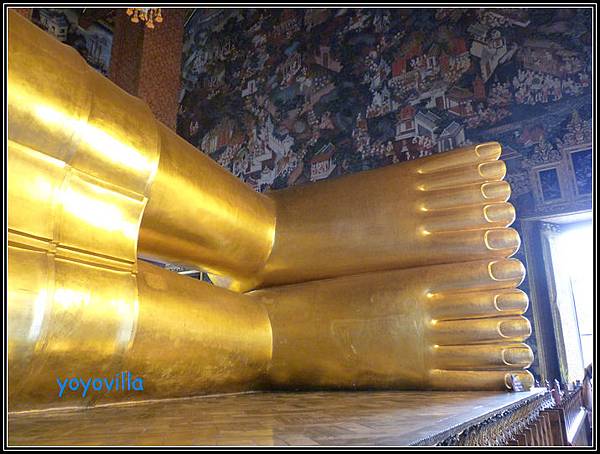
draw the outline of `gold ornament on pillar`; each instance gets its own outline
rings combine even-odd
[[[135,23],[144,22],[147,28],[151,29],[155,28],[155,23],[161,23],[163,19],[161,12],[161,8],[127,8],[126,14],[131,17],[131,22]]]

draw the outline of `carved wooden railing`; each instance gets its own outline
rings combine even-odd
[[[444,446],[591,446],[591,430],[582,396],[582,388],[578,387],[573,391],[567,391],[559,394],[554,390],[541,393],[530,399],[525,400],[516,405],[506,409],[445,439],[436,445]]]
[[[582,388],[579,387],[572,391],[566,391],[562,394],[556,390],[552,390],[554,404],[550,407],[544,409],[526,426],[521,429],[507,444],[521,446],[589,446],[591,442],[591,430],[587,416],[587,411],[584,406]]]

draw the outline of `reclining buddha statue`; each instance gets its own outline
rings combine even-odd
[[[87,65],[75,50],[62,44],[17,14],[8,12],[8,325],[9,409],[16,410],[241,391],[291,389],[508,390],[516,378],[528,389],[534,381],[527,369],[534,357],[525,342],[532,329],[523,315],[529,305],[527,295],[517,288],[526,273],[520,261],[509,258],[520,248],[519,234],[508,226],[516,219],[498,143],[490,142],[307,185],[258,194],[154,118],[144,102],[129,95]],[[58,396],[57,377],[112,376],[126,370],[144,378],[144,392],[74,394]],[[215,286],[153,265],[149,260],[185,265],[208,272]]]

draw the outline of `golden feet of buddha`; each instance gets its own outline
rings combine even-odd
[[[528,296],[523,292],[515,288],[524,278],[525,270],[520,261],[512,259],[473,263],[457,264],[449,280],[435,283],[422,301],[425,305],[429,319],[426,324],[430,346],[428,351],[430,364],[429,380],[432,387],[438,389],[480,389],[510,387],[510,375],[516,375],[527,389],[533,385],[532,375],[523,369],[529,367],[533,360],[533,353],[528,345],[521,343],[531,335],[531,327],[529,321],[521,315],[528,309]],[[478,284],[473,288],[474,280]]]
[[[10,230],[8,312],[8,373],[27,379],[10,380],[11,407],[29,408],[59,401],[54,389],[56,376],[87,376],[123,365],[145,379],[145,398],[155,398],[261,388],[266,381],[270,389],[285,388],[506,389],[509,374],[516,374],[528,388],[533,380],[524,369],[531,361],[531,351],[522,342],[530,335],[530,325],[521,315],[527,307],[527,297],[516,289],[525,274],[522,264],[508,258],[520,247],[518,233],[508,227],[515,218],[498,143],[471,146],[422,159],[260,195],[153,118],[147,106],[126,94],[92,69],[79,56],[13,12],[9,25],[8,105],[9,209],[7,225]],[[195,267],[223,277],[224,285],[238,293],[262,287],[267,288],[240,295],[135,262],[139,256]]]

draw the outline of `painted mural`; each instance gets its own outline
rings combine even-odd
[[[80,25],[80,9],[33,8],[32,21],[60,41],[75,48],[89,64],[104,75],[108,74],[111,53],[113,34],[111,28],[99,21],[95,21],[85,28]]]
[[[521,215],[590,205],[591,181],[591,9],[414,9],[199,9],[186,25],[178,133],[258,191],[286,187],[427,156],[471,143],[498,139],[504,146],[510,181],[515,189],[513,199]]]

